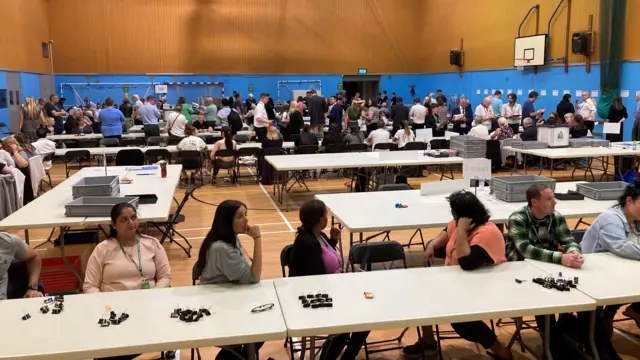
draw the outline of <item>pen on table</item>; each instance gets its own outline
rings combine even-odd
[[[150,173],[139,173],[135,175],[140,176],[151,176],[156,174]]]

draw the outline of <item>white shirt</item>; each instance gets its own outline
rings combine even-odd
[[[15,167],[15,162],[13,158],[10,153],[2,149],[0,149],[0,163],[1,163],[5,164],[7,168],[14,169]]]
[[[578,109],[579,113],[583,118],[584,120],[589,121],[594,121],[596,117],[596,105],[595,101],[591,98],[588,98],[587,100],[582,103],[578,105]]]
[[[428,112],[426,107],[420,104],[413,105],[410,110],[409,119],[413,121],[413,123],[420,124],[424,124],[427,113]]]
[[[51,153],[55,153],[56,148],[55,143],[45,138],[41,138],[34,142],[32,144],[36,150],[37,155],[44,156]],[[52,166],[52,161],[43,161],[43,165],[45,170],[49,170]]]
[[[178,151],[201,151],[206,150],[207,146],[204,140],[200,137],[191,135],[181,140],[177,147]]]
[[[167,129],[170,129],[169,132],[171,134],[178,137],[186,137],[184,132],[187,122],[186,117],[180,113],[176,112],[173,112],[167,116]]]
[[[407,143],[415,141],[415,137],[414,133],[410,130],[409,133],[411,133],[407,136],[404,129],[399,129],[394,136],[394,139],[397,139],[398,143],[398,148],[403,148]]]
[[[142,101],[141,100],[137,100],[134,105],[134,110],[139,110],[143,105]],[[140,119],[140,115],[139,112],[136,116],[136,119]]]
[[[479,117],[483,119],[489,119],[489,117],[493,116],[493,110],[491,106],[485,107],[481,104],[476,107],[476,109],[474,115],[474,120],[472,124],[474,126],[476,126],[475,118]],[[489,126],[485,126],[490,130],[490,122],[488,122]]]
[[[262,128],[267,126],[267,123],[262,123],[256,120],[259,118],[262,118],[266,120],[268,120],[268,116],[263,102],[259,101],[254,110],[254,128]]]
[[[489,134],[489,129],[486,125],[482,124],[478,124],[471,129],[467,135],[472,136],[480,138],[487,140],[491,139],[491,137]]]
[[[516,103],[512,106],[508,103],[507,103],[502,106],[502,111],[501,116],[505,117],[507,121],[507,123],[512,124],[520,124],[522,115],[522,108],[520,104]],[[517,117],[515,118],[509,118],[509,116],[514,116],[512,115],[517,115]]]
[[[375,151],[375,146],[379,143],[388,143],[389,141],[389,132],[383,128],[380,128],[373,131],[369,134],[370,141],[372,145],[372,147]]]

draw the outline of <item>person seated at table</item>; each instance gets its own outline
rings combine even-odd
[[[170,286],[171,274],[170,264],[164,249],[157,239],[139,233],[139,222],[137,210],[130,203],[120,203],[112,207],[110,215],[111,221],[109,237],[97,245],[93,251],[87,263],[83,288],[85,293],[92,293],[157,288],[165,288]]]
[[[38,155],[36,150],[34,146],[32,145],[27,137],[24,133],[19,132],[14,134],[13,133],[13,137],[18,145],[18,146],[20,150],[25,152],[27,156],[27,160],[28,159],[37,155]]]
[[[304,124],[303,113],[302,115],[303,110],[299,110],[298,106],[290,108],[289,117],[288,133],[285,137],[285,141],[291,141],[289,140],[292,135],[296,135],[300,134],[302,128],[303,128]]]
[[[497,140],[501,140],[510,139],[514,137],[514,132],[513,130],[506,119],[506,118],[502,117],[498,119],[498,122],[499,128],[493,133],[497,133]]]
[[[322,146],[326,148],[327,146],[332,145],[342,145],[344,142],[339,125],[335,123],[331,123],[327,133],[324,137],[322,141]],[[357,122],[355,124],[357,127]]]
[[[636,181],[635,183],[627,186],[615,205],[599,215],[587,230],[580,245],[583,253],[595,253],[610,252],[621,257],[634,260],[640,260],[640,182]],[[609,305],[604,308],[605,324],[611,334],[613,330],[613,321],[617,312],[622,305]],[[640,302],[629,305],[622,313],[634,320],[640,328]]]
[[[565,124],[570,127],[572,127],[574,124],[575,126],[574,118],[574,114],[572,113],[566,113],[564,116],[564,124]]]
[[[289,276],[293,277],[332,274],[338,274],[342,272],[342,258],[336,247],[341,238],[341,232],[336,228],[331,228],[329,237],[323,231],[328,223],[328,213],[325,204],[319,200],[311,200],[301,206],[299,213],[301,225],[297,230],[297,234],[293,244],[289,268]],[[345,360],[352,360],[356,358],[369,333],[367,332],[348,333],[332,335],[325,341],[321,352],[320,359],[329,360],[336,360],[342,351],[346,347],[340,359]]]
[[[579,114],[578,114],[574,116],[574,124],[570,129],[570,135],[572,139],[587,137],[588,135],[588,130],[584,122],[583,116]]]
[[[425,259],[430,260],[434,255],[436,249],[446,248],[446,254],[445,265],[459,265],[464,270],[474,270],[485,265],[498,265],[506,262],[505,251],[505,245],[502,233],[494,223],[489,222],[490,214],[482,203],[473,193],[464,190],[451,194],[448,199],[453,218],[442,232],[427,244]],[[491,351],[490,356],[496,359],[513,359],[511,352],[498,340],[494,332],[482,320],[451,324],[452,328],[463,338],[469,341],[478,343],[485,349]],[[422,331],[422,337],[416,344],[408,346],[403,349],[403,355],[410,357],[420,357],[425,352],[437,350],[437,345],[432,326],[423,326]]]
[[[36,154],[41,156],[44,158],[47,154],[55,153],[56,147],[54,142],[47,139],[47,129],[41,127],[36,130],[36,136],[38,140],[32,144],[36,151]],[[50,170],[52,166],[52,161],[43,161],[43,166],[45,170]]]
[[[13,169],[15,168],[20,170],[20,171],[25,177],[23,197],[23,206],[34,200],[33,188],[31,184],[31,179],[28,159],[29,159],[27,152],[20,148],[16,140],[13,136],[5,138],[2,142],[2,149],[10,155],[10,161],[4,162],[4,160],[0,160],[2,162]]]
[[[246,205],[236,200],[224,200],[216,209],[212,225],[201,246],[195,266],[195,274],[199,280],[198,285],[217,284],[255,284],[261,280],[262,266],[262,242],[260,228],[256,225],[251,225],[248,218]],[[254,242],[253,257],[249,256],[238,237],[242,234],[250,236]],[[215,360],[236,360],[237,358],[230,350],[222,349],[216,356]],[[232,350],[246,358],[248,349],[246,345],[234,345]],[[255,343],[255,349],[259,350],[263,343]]]
[[[344,136],[344,142],[346,145],[357,144],[363,144],[364,142],[364,134],[360,131],[360,127],[356,124],[349,124],[348,128],[348,132],[349,133]]]
[[[267,134],[265,138],[262,143],[262,149],[269,148],[281,148],[283,144],[283,135],[279,132],[277,127],[275,126],[273,121],[270,121],[267,130]]]
[[[407,143],[415,141],[415,135],[409,126],[409,121],[405,120],[402,124],[404,129],[399,129],[395,134],[392,139],[393,142],[396,143],[399,149],[404,147]]]
[[[92,123],[89,118],[85,117],[84,112],[81,108],[75,108],[72,111],[71,117],[70,115],[65,122],[65,132],[68,134],[89,134],[93,133]]]
[[[317,136],[313,133],[311,131],[311,126],[307,124],[305,124],[302,129],[302,132],[300,133],[300,137],[296,139],[294,143],[296,147],[300,146],[309,145],[318,145],[318,140]]]
[[[204,151],[208,148],[205,142],[202,138],[198,136],[198,132],[196,128],[192,125],[187,124],[184,131],[186,136],[181,140],[177,147],[179,151]]]
[[[365,141],[365,143],[370,144],[375,152],[375,146],[380,143],[388,143],[390,140],[389,132],[385,128],[385,121],[381,120],[377,122],[378,128],[374,131],[371,132]]]
[[[489,131],[489,127],[485,124],[490,124],[492,120],[483,118],[477,117],[475,121],[475,126],[469,131],[468,136],[472,136],[486,140],[491,140],[499,135],[499,129],[490,134]]]
[[[214,178],[216,177],[220,169],[232,169],[234,165],[234,156],[222,157],[216,157],[216,153],[220,150],[237,150],[237,145],[236,141],[232,139],[231,129],[227,125],[221,129],[222,139],[216,142],[213,147],[210,154],[210,159],[213,162]]]
[[[527,205],[511,214],[508,223],[509,228],[506,246],[507,260],[513,261],[529,259],[558,264],[572,268],[581,268],[584,262],[584,258],[581,254],[580,245],[576,242],[567,225],[565,218],[559,212],[555,211],[556,202],[552,188],[547,185],[532,185],[526,192]],[[618,359],[602,321],[596,321],[595,339],[601,358],[605,357]],[[563,343],[563,336],[559,333],[555,317],[551,316],[551,348],[552,354],[562,354],[567,348]],[[582,326],[576,329],[585,344],[589,335],[581,330],[589,329],[589,313],[580,312],[577,317]],[[535,316],[539,330],[545,328],[545,316]],[[554,355],[554,358],[567,358],[562,356]]]
[[[184,131],[186,126],[188,123],[187,118],[183,115],[181,105],[176,105],[173,110],[167,117],[167,124],[165,130],[169,135],[171,137],[179,138],[183,138],[186,136]]]
[[[537,128],[534,126],[533,121],[530,117],[528,117],[523,120],[523,127],[524,131],[523,132],[519,134],[521,140],[526,141],[537,141]]]
[[[205,120],[205,114],[201,113],[200,113],[196,115],[196,119],[192,124],[195,129],[200,130],[204,130],[210,132],[213,130],[211,126],[211,124],[206,121]]]
[[[547,120],[543,122],[543,124],[550,125],[561,123],[560,118],[557,112],[551,112]]]
[[[27,298],[42,297],[43,295],[39,287],[39,283],[42,264],[42,260],[33,249],[17,236],[4,232],[0,232],[0,257],[3,261],[0,264],[0,300],[7,300],[9,283],[8,272],[9,268],[13,259],[21,261],[26,265],[27,274],[27,278],[21,280],[26,280],[27,284],[26,293],[18,295]]]

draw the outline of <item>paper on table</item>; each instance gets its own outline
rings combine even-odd
[[[591,93],[591,97],[598,97],[599,95],[599,94],[598,90],[592,90]]]
[[[626,98],[630,97],[629,96],[629,90],[621,90],[621,97]]]
[[[552,96],[558,96],[559,92],[558,90],[552,90]]]
[[[546,93],[547,95],[546,89],[541,89],[540,95],[542,96],[546,96]]]
[[[620,132],[620,123],[616,123],[606,122],[605,124],[604,122],[603,133],[608,134],[619,134]]]
[[[563,94],[570,94],[570,90],[563,90]]]

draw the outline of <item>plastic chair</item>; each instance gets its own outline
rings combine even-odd
[[[409,190],[413,190],[410,185],[402,183],[398,184],[385,184],[381,185],[378,187],[378,191],[396,191]]]
[[[225,158],[232,157],[234,158],[232,162],[229,167],[221,167],[220,170],[226,169],[231,177],[232,184],[236,182],[236,175],[235,171],[237,164],[237,158],[235,150],[223,149],[216,151],[215,156],[213,161],[215,162],[218,158]],[[217,181],[217,177],[212,174],[211,178],[211,182],[213,185],[213,181],[216,180],[216,186],[219,187],[219,182]]]
[[[350,144],[346,146],[346,151],[349,152],[365,152],[369,149],[367,149],[367,145],[363,143],[364,144]]]
[[[50,174],[50,168],[49,170],[45,169],[45,173],[48,179],[48,181],[43,179],[42,181],[47,184],[50,188],[53,188],[52,182]],[[51,153],[45,154],[43,157],[43,163],[49,161],[53,161],[53,160],[55,153],[53,152]]]
[[[72,150],[66,152],[64,156],[64,161],[66,178],[68,178],[71,170],[77,171],[85,167],[91,167],[91,155],[89,150]],[[83,160],[89,163],[86,165],[82,165]],[[69,165],[76,160],[77,165]]]
[[[398,261],[402,262],[403,268],[407,268],[406,256],[402,245],[395,241],[385,241],[381,242],[373,242],[354,244],[351,248],[349,254],[349,261],[352,272],[356,272],[356,263],[359,267],[359,271],[372,271],[372,264],[390,262],[389,270],[392,268],[393,262]],[[404,336],[409,328],[405,328],[398,337],[391,339],[372,342],[365,341],[364,347],[366,359],[369,359],[369,354],[401,349],[402,347],[401,343]],[[390,343],[397,343],[397,346],[378,348],[374,350],[369,350],[369,346],[380,346]]]
[[[379,143],[374,146],[373,151],[391,151],[394,146],[394,144],[389,142],[390,143]]]
[[[248,135],[242,134],[235,134],[232,139],[236,141],[236,142],[240,142],[242,143],[247,142],[250,140]]]
[[[145,156],[141,149],[126,149],[125,150],[121,150],[117,153],[115,161],[117,166],[140,166],[144,165],[145,161]]]
[[[169,137],[167,143],[168,146],[175,146],[179,144],[182,140],[182,138],[173,137]]]
[[[215,144],[217,141],[222,140],[222,137],[210,136],[205,136],[204,139],[206,144]]]
[[[345,151],[345,145],[343,144],[329,144],[325,149],[325,153],[340,153]]]
[[[99,141],[99,146],[102,147],[118,147],[120,146],[120,142],[119,139],[115,138],[104,138]]]
[[[404,147],[399,150],[425,150],[426,147],[424,142],[420,142],[416,141],[414,142],[410,142],[406,143]]]
[[[308,191],[310,191],[304,180],[304,175],[310,171],[308,170],[297,170],[292,172],[291,176],[287,180],[285,184],[285,188],[284,190],[288,192],[296,183],[301,187],[304,187]],[[318,153],[318,145],[302,145],[295,148],[295,154],[314,154]],[[293,179],[294,181],[291,186],[287,190],[286,185]]]
[[[80,148],[95,148],[99,146],[99,141],[94,139],[88,139],[86,140],[78,140],[77,143],[77,147]]]
[[[145,153],[145,157],[147,164],[153,164],[159,161],[159,160],[163,160],[167,162],[169,165],[171,162],[171,156],[172,158],[170,151],[167,149],[148,149]]]
[[[167,142],[165,138],[164,137],[156,136],[152,136],[148,138],[147,139],[147,146],[158,146],[161,144],[167,144]]]
[[[181,214],[184,207],[195,189],[192,185],[189,185],[185,191],[184,197],[178,206],[175,212],[169,215],[167,221],[161,222],[152,222],[156,228],[160,229],[165,228],[159,243],[163,244],[168,237],[169,241],[179,246],[187,255],[190,259],[192,246],[186,237],[185,237],[175,229],[175,225],[182,223],[186,220],[185,215]],[[186,244],[186,247],[174,239],[174,234],[176,234],[183,239]]]
[[[198,151],[178,151],[178,163],[182,164],[183,170],[184,172],[188,171],[192,171],[189,177],[189,180],[194,181],[193,175],[200,176],[201,181],[202,185],[203,183],[202,169],[204,164],[204,156],[202,152]]]
[[[120,140],[120,146],[125,147],[141,147],[145,146],[145,142],[143,138],[124,138]]]

